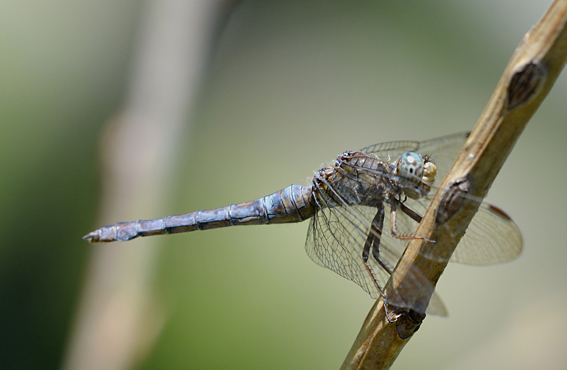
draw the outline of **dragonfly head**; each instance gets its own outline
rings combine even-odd
[[[437,166],[432,162],[430,157],[426,155],[424,156],[414,152],[405,152],[400,158],[397,163],[397,170],[396,174],[399,182],[402,186],[405,194],[412,199],[417,199],[427,195],[433,182],[434,182],[437,171]]]

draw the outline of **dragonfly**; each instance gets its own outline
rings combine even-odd
[[[400,294],[387,294],[384,288],[388,280],[394,273],[409,239],[426,239],[414,233],[431,200],[435,184],[447,174],[469,134],[464,132],[424,141],[396,141],[372,145],[356,151],[348,151],[338,156],[333,162],[316,172],[309,186],[291,185],[277,192],[255,200],[214,209],[204,210],[149,220],[122,222],[100,228],[82,237],[92,243],[130,240],[140,236],[172,234],[242,225],[293,223],[310,220],[306,243],[307,254],[316,263],[357,284],[374,299],[383,299],[385,309],[389,306],[414,310],[419,313],[446,316],[447,311],[439,297],[435,294],[433,285],[416,266],[406,266],[409,273],[404,280],[404,285],[396,288],[407,292],[415,288],[431,295],[431,302],[416,302]],[[510,261],[518,257],[524,245],[518,227],[503,210],[480,199],[468,196],[468,201],[478,203],[479,209],[452,256],[450,261],[474,265],[488,265]]]

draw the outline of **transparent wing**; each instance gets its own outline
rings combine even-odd
[[[403,153],[410,151],[416,152],[422,155],[429,155],[437,166],[438,173],[437,178],[439,182],[445,177],[459,153],[469,135],[469,132],[462,132],[424,141],[400,141],[381,143],[369,146],[360,150],[363,152],[376,155],[379,159],[395,163]]]
[[[501,209],[486,202],[482,202],[482,199],[474,197],[467,197],[469,202],[481,203],[478,210],[449,261],[472,265],[492,265],[511,261],[515,259],[521,254],[523,247],[523,242],[520,230],[511,218]],[[412,235],[418,226],[418,222],[410,217],[402,211],[398,210],[397,222],[399,234]],[[419,200],[408,199],[404,204],[420,216],[424,214],[431,201],[431,195]],[[437,257],[428,255],[424,256],[433,260]],[[430,194],[434,194],[437,189],[433,188]]]
[[[452,256],[451,262],[457,262],[472,265],[488,265],[506,262],[516,259],[521,253],[523,245],[522,237],[519,229],[509,216],[501,209],[487,203],[482,203],[478,211],[474,217],[466,232]]]
[[[460,242],[450,261],[473,265],[489,265],[511,261],[518,257],[522,251],[523,241],[518,227],[505,212],[498,208],[482,201],[482,199],[474,197],[469,197],[468,201],[481,203],[479,210],[469,226],[465,235]],[[436,181],[441,182],[450,169],[470,133],[464,132],[420,142],[414,141],[407,141],[383,143],[370,146],[362,150],[368,154],[372,153],[380,158],[390,158],[394,162],[405,152],[410,150],[423,155],[430,155],[438,170]],[[418,200],[408,199],[404,204],[420,215],[424,214],[431,201],[432,195],[436,193],[437,188],[433,186],[428,196]],[[412,234],[417,227],[417,223],[402,212],[398,211],[398,229],[401,234]]]
[[[362,254],[372,221],[378,210],[374,207],[354,205],[369,194],[367,190],[379,184],[396,183],[397,179],[389,166],[388,173],[364,167],[357,167],[357,171],[344,171],[339,174],[349,179],[340,185],[327,183],[328,189],[321,191],[313,190],[319,210],[311,221],[307,237],[306,247],[308,255],[317,263],[332,270],[359,285],[374,298],[381,298],[381,290],[390,277],[390,273],[398,263],[407,243],[391,237],[391,220],[389,207],[385,203],[385,217],[382,229],[377,232],[381,240],[379,258],[384,267],[370,255],[368,262],[371,273],[366,269]],[[479,203],[479,210],[453,256],[452,261],[469,264],[482,265],[504,262],[515,258],[521,253],[522,241],[518,228],[504,212],[497,208],[482,202],[481,198],[469,197],[468,201]],[[422,155],[429,155],[437,167],[437,181],[441,181],[448,172],[467,138],[469,133],[461,133],[421,142],[413,141],[392,142],[373,145],[361,150],[365,154],[394,164],[404,152],[414,151]],[[429,205],[436,189],[432,186],[428,196],[418,199],[406,199],[398,194],[389,194],[403,203],[396,208],[398,234],[414,235],[418,224]],[[433,291],[433,286],[416,266],[401,266],[411,271],[406,285],[399,292],[415,289]],[[424,312],[427,304],[413,302],[394,291],[388,293],[387,301],[392,304]],[[445,316],[447,312],[439,297],[433,294],[427,313]],[[375,194],[372,199],[383,200],[384,194]],[[364,175],[364,171],[371,172],[372,176]],[[326,195],[328,191],[334,192],[333,196]],[[355,167],[358,162],[354,161],[350,164]],[[374,284],[373,275],[379,288]]]
[[[428,306],[425,312],[429,315],[439,316],[442,317],[446,317],[448,316],[448,312],[443,302],[439,296],[436,292],[433,292]]]
[[[523,247],[523,242],[520,230],[511,218],[501,209],[488,203],[477,197],[468,197],[467,201],[481,203],[478,210],[449,261],[472,265],[492,265],[511,261],[515,259],[521,254]],[[398,232],[403,235],[413,235],[419,223],[398,208],[397,219]],[[432,195],[417,200],[409,199],[403,204],[421,217],[425,212],[431,201]],[[426,255],[425,257],[432,259],[439,259],[434,256]],[[434,194],[437,189],[433,187],[430,194]]]
[[[406,152],[410,151],[414,152],[418,149],[420,145],[420,141],[394,141],[388,142],[375,144],[361,149],[360,151],[369,154],[375,154],[379,159],[392,162]]]
[[[341,207],[321,208],[311,221],[306,242],[306,250],[311,259],[320,265],[328,268],[345,278],[349,279],[358,285],[372,297],[376,299],[382,296],[374,284],[364,264],[362,253],[366,238],[365,233],[369,228],[370,221],[361,222],[358,217],[352,217],[352,213]],[[378,283],[383,287],[389,276],[387,272],[379,266],[375,266],[374,261],[370,261],[369,265],[373,272]]]
[[[381,295],[365,265],[362,254],[365,242],[369,232],[371,223],[376,213],[376,209],[372,207],[343,205],[338,206],[324,199],[319,199],[321,204],[317,213],[311,221],[307,237],[306,246],[307,253],[313,261],[334,271],[338,274],[354,282],[360,286],[374,298],[380,298]],[[390,277],[389,269],[391,272],[397,264],[405,247],[404,243],[391,237],[387,231],[381,234],[380,253],[380,260],[386,266],[387,270],[378,263],[371,254],[368,260],[368,265],[378,285],[383,288]],[[400,292],[416,289],[431,293],[434,289],[432,285],[418,268],[414,266],[406,266],[410,273],[405,281],[405,285],[398,287]],[[408,297],[393,291],[388,293],[388,302],[399,307],[410,308],[422,313],[426,311],[427,303],[410,301]],[[390,226],[389,215],[384,224]],[[437,306],[435,311],[445,312],[443,306],[440,311]]]

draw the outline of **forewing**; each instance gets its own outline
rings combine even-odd
[[[467,201],[481,203],[479,209],[452,256],[451,261],[473,265],[490,265],[510,261],[518,257],[522,250],[523,243],[519,228],[505,212],[498,208],[482,201],[482,199],[474,197],[468,197]],[[421,142],[417,152],[421,154],[430,154],[438,170],[438,184],[446,176],[468,136],[468,133],[461,133]],[[421,207],[422,215],[425,210],[422,205],[430,203],[425,199],[418,205],[413,204],[414,209]],[[436,189],[432,188],[430,195],[434,194]]]
[[[482,203],[450,261],[473,265],[490,265],[510,261],[518,257],[522,250],[522,237],[517,226],[508,215],[498,208],[482,202],[481,198],[469,197],[468,201]],[[447,174],[464,144],[469,133],[464,132],[424,141],[406,141],[383,143],[374,145],[361,150],[369,154],[371,153],[382,159],[396,161],[404,152],[413,151],[423,155],[429,155],[437,167],[436,183],[439,184]],[[437,189],[433,185],[429,195],[418,200],[408,199],[404,204],[422,216],[430,203],[432,197]],[[415,222],[398,210],[398,229],[401,234],[412,234],[417,226]]]
[[[521,253],[523,246],[523,241],[519,228],[505,212],[494,206],[484,202],[479,208],[467,230],[457,247],[451,258],[451,262],[457,262],[472,265],[488,265],[506,262],[516,259]]]
[[[373,154],[377,156],[380,160],[392,162],[396,161],[400,156],[406,152],[414,152],[418,149],[420,145],[420,141],[394,141],[390,142],[380,143],[373,145],[369,146],[359,150],[367,154]]]
[[[502,209],[485,202],[480,198],[463,195],[467,202],[474,202],[481,203],[478,210],[460,241],[452,256],[450,261],[471,265],[489,265],[507,262],[514,260],[521,254],[523,247],[523,242],[520,230],[513,220]],[[414,233],[419,224],[398,209],[398,229],[401,234]],[[417,200],[410,199],[404,204],[422,217],[429,205],[431,196]],[[428,258],[445,262],[434,255],[423,255]],[[434,194],[437,189],[433,188],[431,194]]]
[[[416,152],[422,155],[429,155],[437,166],[437,181],[440,182],[446,175],[457,157],[470,132],[462,132],[424,141],[398,141],[375,144],[360,150],[363,152],[376,155],[379,159],[395,163],[403,153],[410,151]]]
[[[439,185],[449,171],[465,143],[470,133],[468,132],[462,132],[420,142],[418,148],[414,151],[422,155],[428,155],[437,167],[436,183]]]

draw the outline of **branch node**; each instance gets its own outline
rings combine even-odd
[[[414,310],[410,310],[403,313],[396,322],[396,330],[400,339],[404,340],[412,336],[419,328],[422,322],[426,316],[425,314],[420,314]]]
[[[531,61],[520,69],[514,72],[507,90],[507,109],[511,110],[528,102],[539,92],[547,77],[547,69],[544,63],[541,62],[535,63]]]
[[[460,178],[451,182],[447,188],[441,199],[439,210],[436,217],[436,222],[439,226],[444,224],[453,217],[455,213],[461,209],[465,201],[466,197],[465,195],[469,193],[470,187],[470,181],[466,178]]]

